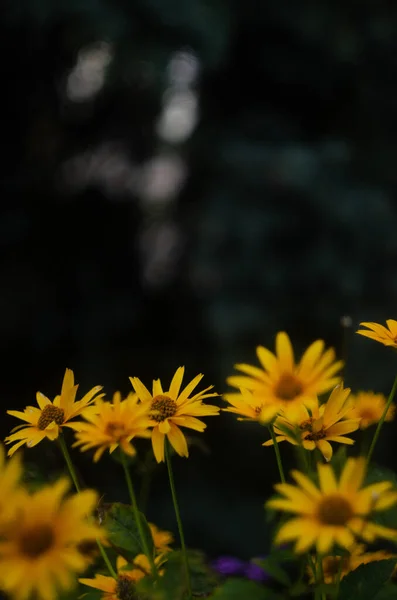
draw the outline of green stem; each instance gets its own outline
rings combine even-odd
[[[132,482],[125,455],[120,448],[120,454],[121,462],[123,467],[133,511],[139,534],[144,553],[147,557],[151,568],[151,572],[156,579],[157,577],[157,568],[156,568],[152,552],[150,552],[147,537],[145,533],[137,503],[136,496]]]
[[[77,492],[80,493],[81,491],[76,472],[72,461],[66,444],[62,432],[58,437],[58,441],[63,455],[69,471],[72,480]]]
[[[397,377],[396,375],[393,385],[392,389],[388,398],[388,400],[382,415],[379,421],[373,437],[372,441],[367,457],[367,463],[369,464],[372,457],[373,452],[379,436],[380,435],[380,431],[385,420],[387,413],[394,398],[397,388]]]
[[[285,479],[280,452],[279,447],[273,427],[270,424],[269,429],[269,431],[272,439],[276,457],[277,464],[280,476],[282,483],[285,483]]]
[[[318,573],[318,577],[319,581],[317,581],[321,584],[326,583],[324,582],[323,563],[323,557],[319,554],[317,555]],[[325,592],[320,592],[320,596],[321,600],[326,600],[326,596]]]
[[[58,437],[58,441],[63,455],[73,482],[76,489],[77,493],[81,493],[81,489],[78,480],[77,475],[66,444],[64,439],[62,433]],[[103,559],[112,577],[117,581],[117,574],[114,569],[99,538],[96,538],[96,542],[97,544]]]
[[[183,558],[184,560],[186,583],[188,595],[188,600],[191,600],[192,596],[191,582],[190,577],[190,572],[185,542],[183,529],[182,522],[180,515],[176,492],[173,473],[170,456],[169,449],[169,443],[167,439],[165,441],[165,457],[167,465],[169,479],[172,497],[174,508],[179,534]]]

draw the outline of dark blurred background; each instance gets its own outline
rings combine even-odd
[[[147,384],[159,376],[168,381],[179,365],[186,365],[188,378],[205,372],[204,382],[222,393],[235,361],[255,362],[255,348],[259,343],[272,348],[277,330],[288,330],[298,352],[319,336],[348,358],[346,380],[353,388],[388,393],[395,373],[394,353],[353,333],[359,322],[397,318],[397,111],[397,6],[391,1],[285,0],[66,0],[9,0],[2,4],[0,24],[1,130],[0,194],[1,291],[0,295],[1,399],[2,411],[35,403],[36,389],[52,397],[59,391],[65,367],[73,368],[82,393],[101,383],[108,393],[130,391],[128,376],[138,376]],[[190,460],[176,459],[175,469],[189,545],[201,547],[212,557],[225,552],[244,558],[267,552],[270,535],[262,505],[277,477],[272,451],[260,445],[268,436],[253,424],[238,424],[230,414],[219,417],[207,419],[208,429],[192,447]],[[107,500],[128,499],[114,463],[107,458],[94,468],[88,457],[74,453],[85,482],[98,487]],[[161,526],[176,530],[163,466],[156,471],[148,506],[149,518]],[[55,447],[49,443],[24,453],[27,461],[39,460],[50,471],[63,468]],[[378,449],[378,458],[393,468],[396,445],[391,424]],[[0,421],[3,438],[17,422],[7,416]],[[341,317],[350,316],[353,327],[343,330]]]

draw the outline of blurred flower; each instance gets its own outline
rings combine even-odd
[[[6,459],[4,446],[0,443],[0,487],[1,491],[0,500],[0,532],[4,525],[10,523],[15,515],[18,497],[22,492],[22,488],[18,487],[22,474],[22,467],[19,456],[16,456],[9,460]]]
[[[386,407],[387,399],[383,394],[377,394],[371,391],[367,392],[361,391],[355,395],[351,395],[353,402],[353,406],[351,410],[348,414],[348,418],[360,418],[360,428],[364,429],[376,423],[378,423]],[[389,408],[386,415],[385,420],[390,421],[394,419],[395,413],[395,405],[392,404]]]
[[[73,424],[73,427],[76,431],[76,441],[72,446],[81,446],[80,450],[84,452],[97,447],[93,458],[94,462],[98,461],[107,448],[111,454],[118,446],[125,454],[133,456],[136,452],[130,441],[135,437],[151,437],[147,427],[151,424],[148,407],[139,402],[136,394],[130,393],[125,400],[121,400],[121,392],[116,392],[113,397],[113,403],[105,402],[100,399],[96,402],[95,406],[84,412],[83,416],[86,421]]]
[[[251,561],[246,564],[244,571],[245,576],[249,579],[256,581],[263,582],[270,578],[263,568]]]
[[[257,421],[262,424],[269,423],[276,415],[279,409],[277,405],[273,403],[267,403],[260,397],[256,396],[247,389],[241,388],[240,391],[240,395],[236,394],[224,394],[223,398],[232,406],[221,410],[241,415],[238,419],[239,420]]]
[[[359,329],[356,333],[364,336],[379,342],[387,346],[397,348],[397,321],[390,319],[386,320],[387,328],[382,325],[372,322],[364,322],[360,323],[360,327],[361,326],[367,327],[367,329]]]
[[[246,566],[245,562],[237,558],[230,556],[221,556],[212,562],[212,568],[220,574],[225,576],[232,575],[242,575],[244,572]]]
[[[58,596],[58,591],[71,589],[75,583],[75,573],[83,572],[90,562],[79,550],[78,545],[103,536],[103,530],[88,520],[87,516],[94,510],[98,500],[96,492],[89,490],[64,498],[70,483],[64,477],[54,484],[46,486],[32,494],[25,493],[18,501],[18,517],[2,536],[0,542],[0,588],[8,593],[16,600],[24,600],[34,594],[38,600],[52,600]]]
[[[152,421],[152,440],[153,452],[158,463],[164,461],[164,444],[166,436],[176,452],[181,456],[188,457],[188,448],[186,438],[179,427],[185,427],[202,432],[207,425],[195,417],[200,416],[210,416],[217,415],[220,409],[215,406],[203,404],[202,399],[219,395],[213,392],[208,393],[214,386],[210,386],[190,397],[191,394],[203,377],[202,373],[198,375],[180,392],[185,367],[179,367],[173,377],[168,391],[164,392],[160,380],[153,380],[152,395],[137,377],[130,378],[133,388],[144,406],[149,407]]]
[[[284,483],[278,484],[274,488],[285,497],[268,500],[266,507],[296,514],[298,516],[283,524],[279,530],[275,540],[277,544],[296,540],[295,552],[299,553],[307,551],[314,543],[319,553],[323,554],[331,551],[335,543],[344,548],[348,549],[356,543],[356,536],[372,543],[378,536],[397,541],[397,530],[390,529],[369,520],[373,512],[386,510],[397,503],[397,492],[392,489],[392,482],[385,481],[362,487],[366,471],[366,461],[364,457],[356,459],[350,457],[346,462],[338,483],[331,465],[318,464],[319,488],[306,475],[297,471],[292,471],[292,475],[296,482],[296,486]]]
[[[264,581],[269,578],[268,574],[258,565],[251,561],[244,561],[232,556],[221,556],[212,562],[211,567],[221,575],[226,576],[240,576],[257,581]]]
[[[152,535],[154,545],[157,553],[163,554],[172,550],[169,544],[172,544],[174,540],[172,533],[167,531],[161,530],[155,525],[153,523],[149,523],[149,525]]]
[[[19,447],[25,444],[30,448],[47,438],[53,441],[59,436],[61,428],[65,426],[72,427],[70,420],[81,414],[83,410],[93,403],[100,396],[96,396],[103,386],[97,386],[93,388],[79,401],[75,401],[78,387],[74,382],[74,375],[72,370],[66,369],[60,394],[55,397],[52,403],[42,392],[37,392],[36,397],[39,408],[32,406],[26,407],[23,412],[10,410],[6,412],[30,424],[18,426],[11,431],[17,431],[5,439],[6,444],[16,443],[8,450],[8,455],[12,456]]]
[[[123,557],[119,556],[116,563],[118,579],[100,574],[96,574],[94,578],[80,578],[79,582],[90,587],[103,591],[102,600],[119,600],[136,598],[135,591],[135,583],[144,577],[150,574],[150,565],[146,556],[141,554],[136,557],[131,565]],[[160,566],[164,560],[160,556],[155,559],[156,566]],[[164,571],[160,570],[158,575],[163,575]]]
[[[343,579],[346,575],[360,566],[360,565],[392,558],[397,558],[397,555],[387,552],[383,550],[374,552],[365,552],[365,546],[361,544],[358,544],[351,548],[349,553],[342,556],[327,556],[323,558],[323,563],[324,583],[333,583],[338,573],[340,572],[340,579]],[[311,583],[314,583],[314,578],[310,569],[309,575]]]
[[[324,341],[318,340],[310,345],[298,363],[295,362],[293,350],[289,337],[285,332],[279,332],[276,337],[276,355],[260,345],[257,349],[257,355],[262,368],[246,364],[238,364],[234,367],[246,375],[231,376],[227,380],[228,384],[239,389],[244,388],[252,391],[253,395],[267,404],[271,404],[279,411],[284,411],[285,415],[289,417],[303,404],[311,407],[317,403],[317,396],[331,389],[340,381],[340,377],[335,375],[343,365],[342,361],[335,362],[335,354],[333,349],[324,350]],[[232,400],[232,394],[228,394],[228,402]]]
[[[317,448],[323,455],[327,462],[332,459],[333,450],[330,441],[351,445],[355,442],[350,438],[345,436],[346,433],[351,433],[359,428],[360,418],[351,418],[352,402],[349,388],[344,389],[342,383],[334,388],[326,403],[320,406],[314,406],[310,412],[303,404],[297,413],[294,422],[282,416],[278,417],[274,425],[274,430],[277,442],[286,441],[295,445],[301,445],[307,450],[313,450]],[[262,445],[269,446],[273,444],[273,440],[269,440]]]

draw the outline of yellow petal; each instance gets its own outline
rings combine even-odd
[[[327,462],[331,460],[333,452],[331,444],[327,441],[323,439],[324,440],[318,440],[316,443],[317,448],[320,450],[324,457]]]
[[[337,485],[334,473],[330,465],[318,464],[318,470],[320,486],[321,490],[325,493],[331,493],[337,491]]]
[[[280,368],[288,372],[293,372],[295,366],[293,350],[289,337],[285,332],[279,332],[276,337],[276,354],[280,363]]]
[[[142,402],[143,401],[150,401],[152,400],[152,396],[148,390],[140,380],[136,377],[130,377],[130,380],[133,387],[136,393]]]
[[[258,346],[256,350],[258,359],[262,365],[265,370],[271,372],[277,370],[278,362],[276,356],[266,348],[262,346]]]
[[[167,419],[163,420],[165,421],[159,422],[158,427],[159,431],[164,434],[168,434],[168,433],[170,430],[171,429],[169,420]]]
[[[175,450],[180,456],[188,457],[188,449],[186,439],[184,435],[180,429],[175,425],[171,421],[170,425],[171,425],[170,431],[167,435],[168,439]]]
[[[187,400],[190,394],[195,388],[201,380],[203,378],[203,374],[199,374],[186,386],[180,394],[178,398],[176,399],[178,404],[180,404]]]
[[[169,390],[169,396],[174,400],[176,400],[179,394],[184,374],[185,368],[182,366],[177,369],[177,370],[174,375],[171,382]]]
[[[154,427],[152,431],[152,445],[154,453],[157,463],[164,462],[164,435],[159,431],[158,427]]]

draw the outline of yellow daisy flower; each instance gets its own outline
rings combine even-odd
[[[80,451],[85,451],[96,448],[93,460],[97,463],[107,448],[111,454],[118,446],[126,455],[133,456],[137,453],[131,442],[132,438],[139,437],[147,438],[151,436],[148,427],[151,423],[148,406],[141,404],[135,394],[131,393],[122,401],[120,392],[115,392],[112,403],[98,399],[92,410],[87,410],[82,414],[85,420],[74,424],[73,428],[76,432],[75,436],[77,440],[72,446],[81,446]]]
[[[61,428],[65,426],[71,427],[70,421],[78,415],[98,398],[97,394],[101,390],[102,386],[93,387],[80,401],[75,401],[78,386],[74,382],[74,375],[72,370],[66,369],[60,394],[55,397],[53,402],[40,392],[35,395],[39,407],[28,406],[22,411],[10,410],[6,412],[28,423],[14,428],[13,431],[17,431],[5,439],[6,444],[15,444],[8,450],[8,455],[12,456],[18,448],[25,444],[30,448],[47,438],[52,441],[59,436]]]
[[[19,455],[7,461],[4,446],[0,443],[0,488],[1,492],[0,499],[0,532],[11,522],[15,515],[16,507],[16,503],[23,490],[19,485],[23,471]]]
[[[390,529],[377,524],[370,520],[374,512],[387,509],[397,503],[397,492],[391,489],[393,483],[386,481],[363,487],[367,461],[362,457],[357,459],[349,458],[346,462],[338,483],[331,465],[318,463],[319,488],[307,476],[298,471],[292,471],[292,475],[296,482],[296,486],[284,483],[278,484],[274,487],[284,497],[272,499],[265,504],[270,508],[296,514],[296,517],[288,521],[279,529],[275,542],[279,544],[296,540],[295,551],[302,554],[315,544],[319,553],[324,554],[331,551],[335,542],[347,550],[354,545],[357,537],[372,543],[378,536],[397,541],[397,530]]]
[[[365,552],[365,545],[358,544],[354,548],[350,550],[350,554],[343,556],[328,556],[323,558],[323,565],[324,583],[333,583],[340,570],[340,579],[343,579],[347,574],[356,569],[361,565],[388,559],[397,558],[397,555],[383,550],[372,552]],[[314,581],[313,577],[311,577],[312,584]],[[340,565],[340,561],[342,561],[342,565]]]
[[[361,391],[354,395],[352,394],[353,405],[352,409],[348,414],[348,418],[360,418],[360,428],[365,429],[374,424],[379,422],[380,419],[386,406],[387,400],[383,394],[378,394],[371,391],[367,392]],[[390,421],[394,419],[395,413],[395,406],[393,403],[389,408],[386,415],[385,420]]]
[[[148,523],[151,531],[154,545],[156,553],[163,554],[171,551],[172,550],[169,544],[172,544],[174,540],[172,533],[167,531],[161,530],[155,525],[152,523]]]
[[[333,452],[330,442],[336,442],[351,445],[355,442],[344,435],[359,429],[360,418],[351,418],[352,401],[349,388],[344,389],[342,383],[334,388],[327,402],[321,406],[315,405],[310,412],[303,404],[300,408],[293,422],[282,416],[278,417],[274,425],[274,430],[277,442],[286,441],[295,445],[301,445],[307,450],[318,448],[327,462],[331,460]],[[274,441],[270,440],[262,444],[266,446],[272,445]]]
[[[116,563],[117,569],[117,579],[107,576],[96,574],[94,578],[80,578],[79,582],[90,587],[103,591],[102,600],[123,600],[127,598],[134,598],[135,587],[135,583],[150,573],[150,565],[146,556],[142,554],[136,556],[130,568],[128,568],[128,563],[123,557],[119,556]],[[157,567],[161,565],[163,561],[163,557],[156,557],[155,562]],[[164,571],[160,570],[158,575],[162,575]]]
[[[202,373],[198,375],[180,392],[185,367],[179,367],[173,377],[169,389],[164,392],[160,380],[153,381],[152,395],[138,378],[130,378],[133,387],[142,402],[150,407],[152,422],[152,440],[153,452],[158,463],[164,461],[164,442],[166,436],[177,453],[181,456],[188,457],[188,448],[186,438],[179,427],[185,427],[202,432],[207,425],[195,417],[217,415],[220,409],[215,406],[203,404],[202,399],[219,395],[212,392],[208,393],[214,386],[210,386],[190,397],[191,394],[203,377]]]
[[[397,320],[388,319],[386,320],[387,328],[377,323],[371,322],[363,322],[359,325],[368,328],[366,329],[359,329],[356,333],[374,340],[379,342],[386,346],[397,348]]]
[[[79,552],[78,545],[82,542],[87,542],[103,536],[102,530],[86,518],[94,509],[98,500],[96,492],[89,490],[64,498],[69,486],[69,481],[63,478],[52,485],[46,486],[32,494],[25,493],[23,498],[18,501],[18,518],[14,520],[13,524],[0,539],[0,588],[10,594],[14,600],[25,600],[35,594],[39,600],[52,600],[58,596],[58,591],[71,589],[75,583],[75,574],[84,571],[88,564],[88,559]]]
[[[256,421],[262,424],[270,423],[276,415],[279,409],[277,405],[273,403],[267,403],[260,397],[255,395],[247,389],[241,388],[240,390],[240,394],[224,394],[223,397],[231,406],[221,411],[234,413],[241,416],[236,419],[242,421]]]
[[[228,377],[227,381],[232,387],[250,389],[254,396],[260,398],[267,404],[273,404],[280,411],[292,413],[303,404],[311,406],[317,402],[317,396],[330,390],[342,379],[335,374],[343,367],[343,361],[335,361],[335,354],[333,349],[324,350],[324,342],[320,339],[311,344],[297,364],[295,361],[293,349],[288,335],[284,332],[279,332],[276,337],[276,355],[260,345],[257,349],[257,355],[261,364],[261,368],[246,364],[236,364],[235,368],[245,374]],[[229,403],[231,399],[230,393],[228,399]]]

